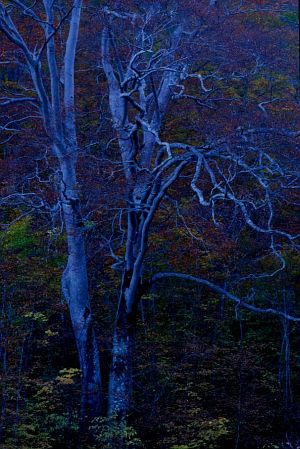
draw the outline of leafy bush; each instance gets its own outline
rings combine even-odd
[[[114,448],[123,449],[142,449],[143,445],[141,441],[137,436],[135,429],[127,424],[126,420],[119,421],[116,416],[114,416],[109,418],[105,417],[101,417],[93,419],[90,429],[94,437],[97,444],[97,449],[116,449]]]

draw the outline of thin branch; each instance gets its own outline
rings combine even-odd
[[[5,106],[16,103],[25,102],[36,102],[37,100],[36,98],[28,97],[21,97],[19,98],[11,98],[5,99],[7,100],[1,103],[0,102],[0,106]]]
[[[260,308],[245,302],[244,300],[232,294],[221,287],[205,279],[204,279],[190,275],[173,272],[166,272],[162,273],[158,273],[153,276],[150,281],[150,285],[161,279],[166,278],[178,278],[204,285],[234,302],[240,307],[244,308],[251,311],[255,313],[260,313],[273,315],[281,317],[294,322],[300,322],[300,318],[292,316],[282,311],[271,308]]]

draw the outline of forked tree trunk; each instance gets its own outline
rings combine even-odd
[[[147,251],[149,229],[160,202],[167,190],[176,180],[187,162],[183,160],[173,167],[170,148],[160,140],[159,134],[163,119],[172,95],[172,87],[178,83],[180,67],[176,63],[175,51],[178,47],[183,31],[183,26],[178,23],[168,44],[169,51],[153,52],[151,47],[150,53],[154,55],[149,57],[149,44],[153,36],[148,40],[143,27],[140,28],[133,46],[126,70],[124,70],[125,60],[120,58],[114,43],[114,30],[110,18],[102,33],[102,63],[109,87],[109,103],[115,131],[118,139],[127,190],[128,220],[126,244],[125,265],[114,335],[112,353],[112,361],[109,385],[108,412],[110,416],[116,415],[120,418],[125,418],[129,410],[132,391],[132,360],[136,328],[136,310],[143,291],[141,280],[145,255]],[[142,60],[147,64],[141,73],[136,69]],[[152,76],[156,70],[160,82],[154,82]],[[151,17],[151,12],[149,17],[141,17],[143,23]],[[156,146],[160,148],[154,158]],[[169,155],[163,162],[165,151]],[[147,53],[147,60],[141,57]],[[172,174],[167,169],[173,168]]]
[[[74,186],[76,185],[75,172],[66,165],[63,165],[63,178],[61,192],[68,247],[68,262],[62,278],[62,287],[64,295],[68,303],[73,329],[77,347],[82,378],[81,416],[83,418],[87,416],[98,416],[101,411],[102,400],[101,385],[101,374],[98,347],[94,329],[88,291],[88,282],[85,247],[84,228],[81,217],[79,202]]]
[[[68,258],[68,264],[63,276],[63,290],[68,302],[69,310],[78,353],[82,379],[81,416],[98,416],[101,410],[101,378],[98,348],[94,329],[87,289],[87,280],[85,263],[82,251],[82,243],[78,237],[72,237],[67,240],[72,240],[72,246],[76,247],[75,252],[71,253]]]

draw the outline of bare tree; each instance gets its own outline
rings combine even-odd
[[[272,189],[272,179],[276,179],[276,188],[287,189],[296,187],[296,177],[294,171],[286,172],[271,154],[261,146],[257,137],[262,134],[268,138],[275,135],[283,135],[293,139],[299,135],[284,129],[254,127],[245,129],[238,128],[221,139],[215,136],[199,146],[181,142],[166,142],[161,138],[164,119],[170,109],[172,100],[190,100],[205,108],[213,108],[218,102],[229,100],[215,95],[214,81],[222,79],[219,71],[213,71],[204,77],[201,73],[192,71],[192,57],[184,57],[184,50],[189,52],[189,43],[197,38],[199,27],[186,26],[185,18],[179,17],[174,9],[164,9],[156,4],[140,14],[105,9],[106,26],[102,34],[102,63],[109,87],[109,103],[115,133],[117,137],[126,185],[126,246],[123,259],[116,256],[113,247],[110,254],[118,261],[113,266],[121,272],[121,283],[114,335],[109,390],[109,414],[124,417],[128,413],[132,387],[132,360],[138,304],[143,294],[152,283],[166,277],[177,277],[205,285],[237,304],[254,312],[273,314],[290,319],[295,318],[273,307],[262,308],[246,299],[242,299],[207,280],[184,273],[157,273],[150,279],[147,273],[146,256],[151,226],[162,201],[168,198],[168,192],[183,175],[190,178],[190,187],[201,208],[209,210],[215,225],[219,227],[218,216],[224,204],[231,206],[238,214],[241,220],[255,232],[265,236],[276,264],[274,272],[261,275],[271,277],[284,268],[285,262],[280,250],[283,241],[287,241],[293,245],[296,237],[274,226],[275,206],[278,196]],[[254,68],[246,75],[231,74],[232,79],[241,76],[250,76],[256,73],[259,64],[254,62]],[[192,80],[198,82],[198,94],[190,92],[189,87]],[[247,182],[255,186],[250,193],[241,187]],[[119,46],[123,39],[126,43],[127,53]],[[207,44],[199,39],[198,46]]]
[[[88,290],[88,281],[84,231],[76,172],[78,149],[75,116],[74,89],[75,61],[82,5],[80,0],[75,0],[69,9],[60,8],[51,0],[44,0],[42,6],[16,0],[0,3],[0,30],[22,55],[24,61],[23,66],[28,70],[31,79],[30,96],[17,94],[2,99],[1,106],[9,107],[18,103],[31,105],[39,112],[32,117],[41,118],[53,155],[57,161],[59,169],[55,176],[58,180],[59,198],[57,208],[63,212],[68,248],[68,262],[62,276],[62,290],[68,305],[77,346],[82,377],[82,413],[99,414],[101,406],[101,376],[97,343],[94,329]],[[31,43],[25,38],[20,26],[27,21],[33,23],[37,36],[41,31],[41,37],[37,46],[31,51]],[[56,38],[58,33],[62,28],[67,31],[67,38],[63,43],[62,57],[57,50]],[[26,197],[32,201],[33,206],[37,204],[35,195]],[[3,126],[3,130],[13,132],[13,126]],[[24,195],[14,195],[22,199]],[[41,207],[46,205],[41,201]]]

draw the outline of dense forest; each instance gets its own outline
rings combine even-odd
[[[299,72],[298,1],[287,0],[0,0],[0,225],[0,449],[300,449],[300,404],[299,201],[300,93]]]

